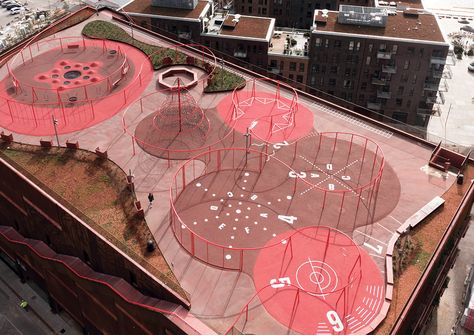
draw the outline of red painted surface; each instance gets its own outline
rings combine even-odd
[[[111,56],[108,52],[98,53],[98,44],[103,42],[86,40],[90,45],[75,56],[60,50],[55,49],[35,55],[31,64],[22,64],[12,70],[18,83],[16,88],[11,75],[0,83],[1,93],[0,98],[0,126],[16,133],[38,136],[54,135],[53,116],[57,121],[57,128],[59,135],[85,129],[104,121],[113,116],[140,96],[141,92],[145,89],[151,79],[153,71],[152,67],[146,56],[138,50],[127,45],[115,42],[107,42],[108,49],[120,50],[120,53],[126,56],[126,65],[123,57],[117,57],[117,65],[110,61]],[[64,85],[64,73],[71,70],[81,70],[82,74],[80,78],[69,80],[69,85]],[[115,88],[111,87],[120,77],[123,77]],[[86,65],[89,70],[83,70]],[[51,77],[57,74],[57,78]],[[66,65],[71,68],[65,69]],[[87,75],[88,79],[83,78]]]
[[[281,96],[277,98],[275,94],[257,91],[253,99],[251,92],[237,93],[238,98],[235,98],[233,94],[230,94],[221,101],[217,107],[219,113],[223,120],[230,125],[243,134],[247,132],[247,128],[251,127],[250,131],[252,135],[259,139],[272,143],[287,141],[293,141],[303,137],[311,132],[313,128],[313,114],[305,107],[300,103],[294,102],[290,99]],[[233,125],[234,102],[239,108],[239,114],[242,114]],[[296,104],[295,105],[294,121],[288,121],[292,103]],[[256,123],[253,128],[250,126]]]
[[[268,246],[282,240],[277,246],[262,249],[254,268],[254,281],[260,300],[269,313],[282,324],[302,334],[351,334],[356,333],[371,322],[381,309],[384,298],[384,281],[380,272],[368,254],[360,248],[347,236],[335,230],[324,227],[310,227],[296,233],[292,230],[282,234],[269,241]]]

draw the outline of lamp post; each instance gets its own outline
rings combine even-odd
[[[58,120],[56,119],[55,118],[53,113],[52,118],[52,119],[55,135],[57,141],[57,145],[59,149],[60,145],[57,129]]]
[[[132,44],[134,39],[133,26],[133,20],[128,13],[123,10],[123,6],[120,10],[122,14],[123,13],[128,20],[131,32]]]

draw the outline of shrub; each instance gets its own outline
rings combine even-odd
[[[133,46],[140,50],[148,56],[149,56],[155,70],[175,64],[186,65],[194,65],[204,70],[208,73],[214,73],[208,80],[208,85],[203,92],[209,93],[216,92],[231,91],[237,88],[245,87],[245,78],[220,68],[215,68],[215,66],[207,62],[203,62],[174,49],[167,48],[151,45],[134,39],[122,28],[112,23],[100,20],[95,20],[85,25],[81,33],[88,37],[111,40],[128,44]]]

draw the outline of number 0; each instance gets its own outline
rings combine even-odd
[[[334,331],[339,332],[343,330],[344,330],[344,326],[340,318],[337,313],[337,312],[330,310],[332,311],[328,311],[326,316],[329,322],[333,327]]]

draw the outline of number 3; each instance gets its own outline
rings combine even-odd
[[[343,330],[344,330],[344,326],[340,318],[337,313],[337,312],[330,310],[332,311],[328,311],[326,316],[329,322],[333,327],[334,331],[339,332]]]

